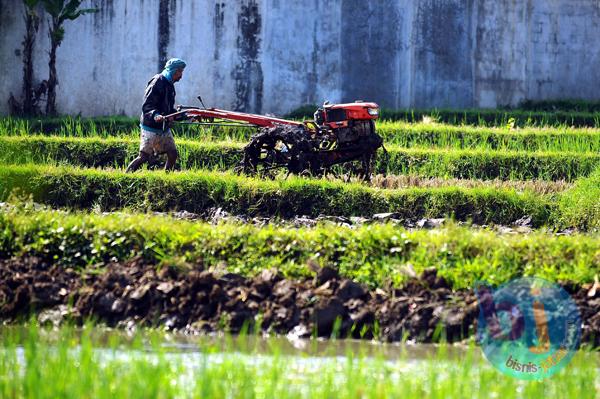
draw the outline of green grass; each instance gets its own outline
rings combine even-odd
[[[76,138],[37,136],[0,137],[0,163],[11,164],[29,164],[65,165],[122,169],[137,155],[138,140],[122,138]],[[449,186],[514,188],[521,191],[529,189],[541,193],[561,191],[572,184],[561,179],[556,182],[538,179],[521,181],[515,180],[450,179],[438,177],[417,176],[413,172],[430,170],[433,175],[449,169],[460,170],[452,166],[452,162],[457,162],[462,165],[462,169],[469,165],[468,157],[458,161],[450,159],[445,163],[442,157],[446,152],[434,151],[428,160],[426,152],[417,158],[418,152],[410,150],[400,153],[392,151],[392,155],[402,171],[407,173],[403,175],[375,175],[371,183],[374,187],[387,188],[407,188],[413,186],[436,187]],[[212,142],[200,143],[192,141],[178,140],[178,146],[180,155],[179,166],[183,169],[203,169],[227,171],[232,169],[241,159],[242,144],[237,142]],[[546,162],[533,155],[530,161],[540,167]],[[564,171],[573,160],[569,157],[558,167]],[[499,168],[490,155],[493,168]],[[534,169],[521,171],[530,175]],[[473,167],[474,174],[481,174],[477,168]],[[359,178],[353,178],[354,181],[359,182]],[[582,167],[578,164],[575,169]],[[509,172],[505,167],[504,173]]]
[[[589,175],[600,163],[600,153],[533,152],[473,150],[420,149],[412,148],[406,149],[389,146],[389,161],[386,166],[386,172],[390,174],[412,174],[420,176],[472,179],[531,180],[545,180],[552,181],[561,180],[572,181],[580,177]],[[383,173],[383,169],[379,164],[375,171]]]
[[[122,117],[88,118],[77,118],[69,117],[33,120],[7,117],[9,118],[0,118],[0,136],[17,136],[44,135],[64,137],[72,137],[133,138],[140,136],[139,119]],[[226,139],[247,140],[256,130],[252,128],[238,127],[201,127],[194,125],[177,124],[174,130],[176,137],[197,138],[225,140]]]
[[[563,216],[563,222],[565,225],[574,226],[584,229],[600,229],[600,168],[598,168],[590,177],[578,180],[573,188],[561,194],[560,209]]]
[[[600,151],[600,132],[596,129],[552,128],[526,128],[510,129],[505,127],[495,128],[467,126],[456,126],[434,123],[414,123],[382,121],[377,123],[377,131],[383,137],[386,144],[393,144],[405,147],[418,147],[489,150],[530,151],[544,151],[595,152]]]
[[[27,255],[35,256],[70,267],[83,268],[115,259],[123,261],[139,256],[152,263],[202,265],[206,267],[224,265],[231,271],[252,276],[265,269],[275,267],[288,277],[305,277],[313,274],[308,265],[310,259],[323,266],[337,267],[342,275],[373,287],[398,286],[407,278],[406,267],[410,264],[418,274],[429,267],[434,267],[456,288],[469,288],[477,281],[487,281],[491,284],[500,284],[518,276],[537,276],[553,281],[570,281],[580,284],[591,282],[600,271],[600,235],[596,234],[575,234],[571,236],[558,236],[540,231],[524,234],[503,234],[487,229],[476,229],[449,223],[446,227],[432,230],[410,230],[389,224],[376,224],[347,229],[325,222],[313,228],[296,228],[271,225],[262,227],[241,223],[222,223],[217,225],[128,212],[107,215],[53,211],[33,211],[26,206],[0,211],[0,257]]]
[[[549,100],[526,100],[519,104],[519,109],[531,111],[554,112],[558,111],[579,112],[597,113],[600,112],[600,101],[595,101],[576,99],[551,99]]]
[[[552,112],[546,112],[519,110],[497,110],[493,109],[455,110],[440,109],[428,110],[384,110],[380,113],[383,120],[400,120],[410,122],[420,122],[424,117],[431,118],[437,122],[454,125],[499,126],[540,127],[546,126],[557,127],[571,126],[576,127],[600,127],[600,113],[560,111]]]
[[[520,193],[505,189],[443,187],[439,188],[385,189],[370,188],[363,185],[293,177],[283,180],[268,181],[226,173],[201,171],[176,173],[146,172],[127,174],[123,172],[67,167],[24,165],[5,165],[0,168],[0,198],[6,199],[15,190],[32,195],[34,201],[54,206],[84,209],[95,207],[108,210],[128,207],[153,211],[184,210],[200,213],[210,207],[220,207],[237,214],[286,216],[303,215],[318,216],[319,214],[353,216],[387,212],[398,212],[400,217],[411,218],[452,216],[459,220],[472,220],[477,223],[492,223],[509,224],[526,215],[530,215],[536,225],[550,222],[552,207],[550,198],[527,192]]]
[[[572,106],[566,110],[541,111],[522,109],[509,110],[495,109],[470,109],[464,110],[442,109],[403,109],[399,110],[383,109],[380,114],[382,119],[387,120],[413,122],[419,122],[425,118],[431,118],[438,122],[454,125],[503,126],[510,124],[516,126],[551,126],[555,127],[566,126],[581,126],[596,127],[600,126],[600,114],[595,106],[591,106],[578,112],[576,108]],[[316,105],[304,105],[286,116],[297,119],[312,119],[314,111],[318,109]]]
[[[138,155],[139,139],[126,138],[70,137],[52,137],[36,136],[0,137],[0,163],[23,164],[29,163],[42,164],[62,164],[86,167],[104,167],[123,168]],[[241,159],[243,144],[238,142],[204,142],[185,140],[178,140],[177,144],[180,157],[178,162],[182,169],[210,169],[226,171],[235,167]]]
[[[81,333],[66,326],[51,334],[29,326],[25,332],[6,331],[2,335],[0,350],[0,396],[7,398],[266,398],[398,398],[537,398],[547,397],[587,399],[597,397],[599,380],[596,354],[580,350],[569,365],[553,377],[542,381],[525,382],[502,375],[483,359],[478,348],[471,344],[459,357],[446,345],[433,349],[429,358],[415,362],[406,351],[397,361],[386,361],[382,347],[374,357],[348,351],[344,357],[331,356],[316,364],[307,365],[308,358],[286,356],[278,344],[266,342],[266,352],[247,344],[244,352],[225,351],[218,345],[206,340],[198,340],[198,355],[188,362],[181,352],[170,350],[164,345],[168,338],[159,333],[137,333],[131,340],[125,340],[113,334],[103,340],[96,338],[88,325]],[[231,344],[245,341],[243,338],[227,338]]]
[[[562,180],[556,181],[530,180],[504,180],[496,179],[490,180],[429,177],[423,177],[412,175],[382,175],[378,174],[373,176],[369,184],[373,187],[388,189],[417,188],[415,187],[426,188],[455,187],[472,188],[484,188],[511,189],[520,192],[529,191],[535,194],[548,195],[565,191],[573,187],[574,183]],[[356,177],[351,177],[350,182],[360,182],[360,178]]]
[[[507,151],[405,148],[388,145],[389,159],[385,164],[381,155],[375,166],[376,173],[407,174],[425,177],[435,177],[471,179],[479,179],[572,181],[579,177],[589,175],[600,162],[600,153],[568,152],[525,152]],[[0,137],[0,162],[15,164],[31,163],[64,164],[87,167],[107,167],[124,168],[137,154],[139,146],[138,139],[115,139],[31,136]],[[225,171],[233,169],[241,160],[243,143],[230,141],[226,142],[200,142],[185,140],[178,140],[178,147],[180,154],[179,163],[182,169],[208,169]]]
[[[384,137],[386,144],[394,144],[406,147],[422,146],[431,147],[444,147],[468,149],[486,149],[527,151],[600,151],[600,130],[589,128],[574,128],[570,126],[511,128],[504,124],[497,127],[487,127],[462,125],[458,126],[420,121],[411,122],[379,120],[377,124],[377,132]],[[0,136],[25,136],[38,134],[68,137],[120,137],[135,138],[139,137],[138,123],[134,120],[126,122],[121,119],[83,119],[65,118],[39,122],[12,118],[0,118]],[[202,127],[178,124],[174,129],[175,136],[179,138],[214,140],[228,140],[247,141],[255,130],[246,128]]]

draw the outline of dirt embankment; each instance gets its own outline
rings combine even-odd
[[[34,312],[43,322],[58,322],[65,319],[80,321],[91,318],[113,326],[127,327],[132,325],[163,326],[185,332],[209,332],[223,329],[238,333],[244,324],[275,333],[306,337],[311,335],[330,336],[335,329],[338,336],[370,339],[375,336],[384,341],[414,340],[418,342],[431,342],[443,336],[450,342],[461,340],[475,332],[478,306],[474,293],[466,290],[453,291],[444,279],[437,276],[435,270],[428,270],[421,276],[410,281],[401,289],[373,290],[342,277],[332,267],[319,269],[315,278],[301,281],[284,279],[274,271],[267,270],[257,277],[247,278],[231,273],[215,273],[203,270],[160,269],[137,260],[124,263],[111,263],[100,269],[85,273],[41,262],[38,258],[27,257],[0,261],[0,320],[13,321]],[[566,286],[577,302],[584,323],[583,340],[600,346],[600,291]]]

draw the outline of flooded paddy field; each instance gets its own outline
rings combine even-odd
[[[349,340],[302,340],[244,335],[183,336],[148,330],[133,332],[114,331],[88,325],[83,328],[40,329],[29,324],[19,327],[3,327],[0,331],[2,346],[0,350],[0,392],[5,398],[36,392],[36,397],[148,397],[183,398],[215,396],[220,397],[340,398],[418,396],[426,398],[449,397],[483,397],[533,398],[543,394],[555,394],[561,397],[595,398],[600,389],[600,359],[595,352],[579,351],[569,366],[551,379],[542,381],[520,381],[498,373],[483,357],[474,344],[439,345],[383,344]]]
[[[323,178],[277,175],[264,178],[232,172],[251,133],[243,129],[182,129],[176,139],[181,155],[178,172],[160,172],[161,160],[147,170],[125,175],[124,168],[136,153],[139,133],[132,121],[83,121],[69,118],[42,123],[6,119],[0,121],[0,318],[0,397],[218,397],[295,398],[420,397],[424,398],[475,397],[487,398],[598,397],[600,389],[598,355],[593,348],[600,346],[600,131],[594,127],[509,125],[477,126],[430,122],[378,122],[377,128],[389,148],[389,160],[378,163],[371,183],[362,181],[342,170]],[[487,361],[477,336],[481,307],[474,287],[482,281],[494,288],[522,277],[540,277],[561,287],[573,300],[581,316],[581,343],[569,365],[543,381],[521,381],[500,373]]]

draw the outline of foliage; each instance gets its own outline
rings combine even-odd
[[[67,20],[74,20],[83,15],[97,12],[97,8],[91,8],[81,9],[79,8],[83,0],[40,0],[45,10],[51,17],[53,21],[54,27],[50,32],[53,41],[58,47],[61,44],[65,33],[63,23]]]
[[[560,208],[564,224],[571,227],[578,227],[584,229],[596,229],[600,230],[600,167],[588,178],[580,179],[573,188],[561,195]]]
[[[523,107],[512,110],[492,109],[469,109],[465,110],[445,109],[403,109],[395,110],[383,108],[380,113],[381,120],[404,121],[411,123],[419,122],[425,119],[430,119],[436,122],[454,125],[501,126],[506,126],[510,121],[512,126],[557,126],[561,125],[587,127],[600,127],[600,107],[594,102],[585,102],[572,104],[566,101],[561,103],[557,102],[560,106],[548,107],[539,107],[533,106],[529,103],[524,103]],[[286,117],[297,119],[312,119],[314,111],[319,107],[315,105],[303,105],[287,114]],[[560,104],[569,104],[569,106]]]
[[[83,0],[41,0],[41,4],[43,5],[45,10],[50,16],[51,22],[49,25],[49,33],[51,45],[49,56],[49,67],[48,90],[46,108],[46,114],[52,116],[56,114],[56,87],[58,83],[56,68],[56,53],[64,38],[65,31],[63,25],[66,20],[74,20],[82,15],[90,13],[97,12],[97,9],[79,9]]]
[[[573,112],[600,113],[600,101],[595,101],[572,99],[555,99],[553,100],[526,100],[520,103],[518,108],[523,110],[543,112],[554,112],[558,111]]]
[[[122,212],[106,215],[75,212],[71,213],[30,209],[25,205],[0,212],[0,253],[4,256],[26,254],[71,267],[83,268],[116,259],[123,261],[139,256],[150,262],[169,264],[170,260],[208,267],[226,266],[228,270],[246,275],[254,275],[273,266],[289,277],[296,278],[314,274],[307,261],[338,268],[342,275],[374,287],[402,284],[408,276],[407,267],[419,273],[429,267],[434,267],[456,288],[469,288],[476,281],[488,281],[494,285],[522,275],[543,277],[552,281],[570,281],[581,284],[593,281],[594,275],[600,272],[600,238],[599,234],[560,236],[538,230],[529,234],[502,234],[490,229],[482,229],[448,223],[445,227],[431,230],[409,230],[390,224],[365,225],[357,228],[341,227],[329,222],[322,222],[314,228],[268,225],[263,227],[244,223],[221,223],[217,225],[179,220],[168,217]]]
[[[396,145],[404,147],[414,147],[524,151],[549,151],[594,152],[600,151],[600,129],[586,128],[574,128],[565,126],[537,128],[533,127],[509,129],[501,127],[461,126],[433,123],[413,123],[385,121],[377,121],[377,131],[384,139],[386,145]],[[0,136],[36,135],[40,134],[65,137],[116,137],[139,138],[139,120],[125,117],[79,118],[66,117],[64,118],[44,118],[32,119],[0,118]],[[255,129],[248,128],[200,127],[195,126],[177,125],[174,129],[176,137],[191,139],[248,141]]]
[[[183,210],[201,213],[212,207],[219,207],[236,214],[292,217],[298,215],[320,215],[365,216],[385,212],[396,212],[400,218],[411,219],[452,216],[459,220],[472,220],[477,223],[489,223],[510,224],[525,216],[530,216],[534,224],[539,225],[551,222],[552,204],[549,198],[528,192],[520,193],[505,189],[444,187],[440,188],[382,189],[370,188],[363,185],[293,177],[286,180],[268,181],[225,173],[204,171],[179,173],[149,172],[126,174],[122,172],[60,167],[24,165],[20,166],[5,166],[0,169],[0,198],[7,198],[15,189],[32,195],[35,201],[54,206],[87,209],[96,206],[108,210],[130,207],[153,211]]]
[[[383,120],[399,120],[409,122],[420,122],[425,118],[440,123],[455,125],[498,126],[506,126],[512,119],[511,125],[517,127],[536,126],[540,127],[548,126],[600,127],[600,113],[574,112],[559,111],[555,112],[540,112],[520,110],[488,110],[484,109],[466,110],[450,110],[446,109],[422,110],[384,110],[380,113]]]
[[[479,179],[570,181],[590,174],[600,163],[600,154],[587,152],[550,152],[478,150],[466,150],[438,148],[429,149],[419,148],[404,148],[393,145],[387,145],[388,157],[379,156],[375,164],[375,172],[394,175],[405,174],[424,177]],[[20,163],[36,163],[65,164],[88,167],[107,167],[124,168],[137,154],[139,140],[128,138],[119,139],[115,138],[103,139],[95,137],[80,138],[33,136],[4,137],[0,135],[0,162],[15,164]],[[177,144],[180,155],[179,164],[181,168],[186,170],[199,168],[225,171],[233,169],[241,161],[244,142],[227,142],[178,140]]]

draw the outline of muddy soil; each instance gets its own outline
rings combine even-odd
[[[232,214],[220,208],[209,208],[202,215],[185,211],[171,212],[154,212],[158,216],[167,216],[179,220],[197,221],[215,224],[227,222],[250,224],[260,227],[268,225],[297,228],[312,227],[325,223],[348,228],[358,228],[364,225],[383,223],[390,223],[408,229],[431,229],[443,227],[448,224],[449,219],[443,218],[404,219],[399,213],[384,213],[374,214],[369,217],[353,216],[349,217],[326,215],[315,217],[303,215],[285,219],[277,217],[253,217],[246,215]],[[527,234],[534,231],[531,217],[526,216],[514,221],[511,225],[480,225],[458,221],[457,225],[467,225],[471,228],[490,228],[502,234]],[[547,232],[551,234],[564,235],[570,235],[576,233],[577,229],[565,229],[557,231],[548,227]]]
[[[534,231],[531,216],[525,216],[515,221],[510,225],[480,225],[462,221],[452,222],[446,218],[432,218],[406,219],[397,213],[384,213],[374,214],[369,217],[353,216],[349,217],[328,215],[321,215],[317,217],[312,217],[305,215],[298,215],[291,218],[269,217],[259,217],[240,214],[232,214],[219,207],[212,207],[201,213],[194,213],[186,211],[156,212],[151,213],[156,216],[169,217],[174,219],[214,224],[225,223],[236,223],[249,224],[259,227],[270,225],[280,227],[305,228],[315,227],[320,224],[328,224],[348,228],[358,228],[365,225],[383,223],[388,223],[411,230],[440,228],[445,226],[449,223],[454,223],[472,228],[480,228],[491,229],[501,234],[528,234]],[[580,232],[574,228],[558,230],[549,227],[544,230],[549,234],[560,235],[570,235]],[[36,210],[61,210],[36,203],[31,203],[32,208]],[[4,202],[0,202],[0,211],[9,211],[15,208],[14,205]],[[124,214],[118,210],[113,212],[103,212],[104,215]]]
[[[33,256],[0,260],[0,321],[15,322],[34,314],[41,323],[58,324],[66,319],[81,322],[91,318],[115,327],[158,326],[186,333],[203,333],[224,330],[238,333],[245,324],[254,330],[299,337],[319,336],[329,337],[335,329],[338,336],[370,339],[374,337],[386,341],[412,340],[416,342],[432,342],[444,335],[449,342],[462,340],[474,333],[479,310],[476,298],[471,290],[451,290],[449,284],[432,269],[411,280],[401,289],[373,290],[342,277],[332,267],[319,268],[314,278],[303,280],[286,280],[273,270],[266,270],[254,278],[246,278],[233,273],[205,271],[200,267],[184,270],[157,267],[136,259],[126,263],[111,263],[84,272],[45,263]],[[584,323],[582,340],[600,346],[600,287],[584,287],[564,286],[577,302]]]
[[[369,217],[355,216],[346,217],[342,216],[322,215],[315,217],[304,215],[298,215],[291,218],[269,217],[254,217],[241,214],[232,214],[218,207],[207,209],[202,215],[185,211],[171,212],[154,212],[158,216],[167,216],[179,220],[197,221],[215,224],[227,222],[250,224],[260,227],[268,225],[297,228],[312,227],[325,223],[348,228],[358,228],[364,225],[383,223],[388,223],[411,230],[426,229],[433,229],[443,227],[449,223],[451,219],[443,218],[431,218],[409,219],[404,218],[398,213],[384,213],[374,214]],[[531,216],[525,216],[508,225],[481,225],[468,222],[458,221],[454,223],[472,228],[482,228],[491,229],[501,234],[528,234],[534,231],[532,220]],[[572,235],[579,231],[574,228],[569,228],[558,230],[549,227],[544,230],[549,234],[562,235]]]

